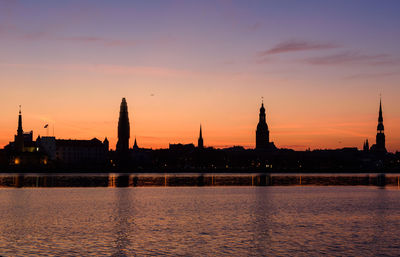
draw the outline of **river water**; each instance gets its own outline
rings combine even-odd
[[[178,256],[313,256],[326,254],[332,256],[398,256],[400,252],[400,191],[396,188],[384,188],[361,186],[247,187],[158,187],[94,188],[0,188],[0,256],[138,256],[155,255]]]

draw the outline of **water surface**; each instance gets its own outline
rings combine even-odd
[[[331,256],[351,255],[356,256],[374,256],[378,255],[397,256],[400,251],[400,191],[393,189],[382,189],[375,187],[319,187],[315,186],[299,187],[141,187],[119,188],[10,188],[0,189],[0,256],[32,256],[37,255],[60,256],[129,256],[158,255],[181,256],[214,256],[218,255],[235,256],[307,256],[327,254]]]

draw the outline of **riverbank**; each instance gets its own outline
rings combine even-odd
[[[321,186],[391,186],[400,187],[400,174],[381,174],[375,173],[353,174],[273,174],[261,173],[247,174],[199,174],[195,173],[179,174],[148,174],[108,173],[110,174],[99,173],[95,174],[91,173],[82,174],[78,173],[66,173],[64,174],[6,174],[0,175],[0,187],[156,187],[197,186],[310,186],[314,185]]]

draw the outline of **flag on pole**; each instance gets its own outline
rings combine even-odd
[[[48,128],[48,124],[47,123],[44,127],[44,128]]]

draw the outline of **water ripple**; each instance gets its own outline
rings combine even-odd
[[[169,188],[24,188],[0,190],[0,256],[152,256],[156,255],[171,256],[308,256],[312,255],[347,256],[397,256],[399,251],[400,231],[400,191],[363,187],[231,187],[213,188],[207,187]]]

